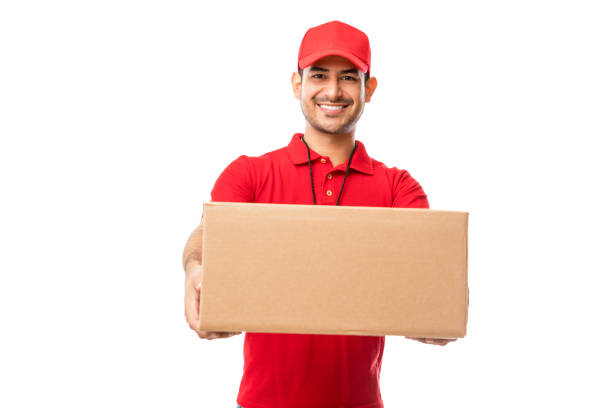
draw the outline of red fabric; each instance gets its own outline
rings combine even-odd
[[[309,29],[305,34],[300,45],[298,56],[298,68],[305,68],[321,58],[330,55],[340,55],[350,60],[359,69],[365,73],[369,72],[371,68],[371,51],[368,37],[365,33],[352,26],[336,20]]]
[[[304,335],[299,334],[246,333],[244,343],[244,369],[237,400],[238,405],[247,408],[383,408],[379,385],[379,379],[385,340],[383,336]],[[300,140],[302,133],[295,133],[288,146],[257,157],[241,155],[229,164],[218,177],[211,192],[211,201],[295,204],[313,204],[306,145]],[[356,140],[357,146],[339,205],[352,206],[399,207],[429,208],[427,197],[420,185],[407,171],[386,165],[369,157],[362,142]],[[328,156],[321,156],[311,149],[312,167],[317,205],[335,205],[349,159],[333,168]],[[333,191],[331,197],[326,194],[327,190]]]

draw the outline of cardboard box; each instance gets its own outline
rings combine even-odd
[[[467,212],[404,208],[208,202],[204,206],[203,231],[203,274],[200,310],[200,330],[359,335],[398,335],[433,338],[458,338],[466,336],[468,300],[467,273]]]

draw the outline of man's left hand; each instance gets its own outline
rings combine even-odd
[[[450,342],[456,341],[458,339],[444,339],[424,338],[410,338],[412,337],[405,336],[405,338],[415,340],[423,343],[436,345],[443,346],[449,343]]]

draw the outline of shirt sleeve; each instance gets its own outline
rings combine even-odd
[[[211,193],[211,201],[222,202],[254,202],[254,183],[248,156],[241,155],[230,163],[221,173],[214,184]],[[204,216],[203,212],[201,220]]]
[[[394,192],[394,197],[392,207],[407,208],[420,208],[429,209],[429,205],[428,198],[420,184],[405,170],[400,170],[398,180]]]

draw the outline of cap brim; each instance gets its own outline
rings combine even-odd
[[[365,73],[369,72],[368,71],[368,65],[359,58],[352,54],[344,50],[332,49],[328,50],[320,51],[309,55],[303,58],[298,61],[298,67],[303,69],[311,65],[318,60],[324,57],[331,55],[336,55],[341,56],[347,59],[353,63],[357,68]]]

